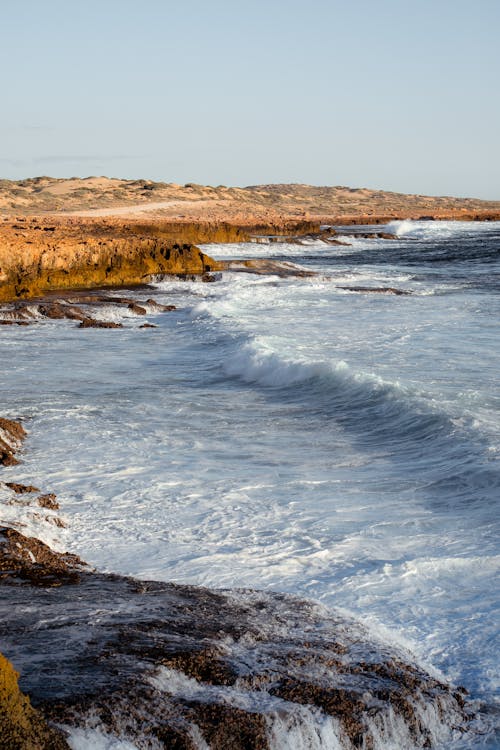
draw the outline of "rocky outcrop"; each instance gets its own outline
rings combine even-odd
[[[42,715],[32,707],[28,698],[20,692],[18,685],[18,674],[8,660],[0,653],[0,747],[4,750],[69,750],[69,746],[61,734],[48,726]]]
[[[0,527],[0,583],[15,585],[22,583],[29,583],[33,586],[39,586],[44,588],[78,583],[80,579],[80,570],[83,565],[82,561],[75,555],[67,553],[62,554],[54,551],[44,543],[35,538],[27,537],[16,530],[8,527]]]
[[[221,261],[220,264],[224,270],[250,273],[260,275],[273,275],[285,278],[288,277],[294,277],[307,278],[317,276],[316,272],[308,270],[291,262],[285,261],[281,261],[265,258],[257,258],[255,259],[248,259]]]
[[[15,454],[21,446],[22,442],[26,436],[26,432],[20,423],[10,419],[0,418],[0,464],[7,466],[16,465],[19,461],[15,458]]]
[[[110,329],[114,329],[123,328],[123,324],[111,321],[104,321],[96,319],[90,318],[84,318],[80,323],[78,327],[81,328],[91,328]]]
[[[413,294],[409,290],[404,290],[392,287],[376,287],[354,286],[338,286],[337,288],[342,290],[356,292],[365,293],[369,293],[390,294],[398,296],[405,296]]]
[[[292,596],[252,591],[213,591],[203,588],[139,580],[89,571],[72,555],[56,553],[38,541],[5,527],[0,534],[1,633],[5,652],[20,668],[23,688],[50,723],[67,727],[96,727],[102,732],[144,747],[226,750],[272,749],[279,734],[282,747],[296,747],[299,740],[307,747],[307,737],[328,737],[347,750],[373,750],[377,736],[409,748],[429,748],[468,722],[463,693],[430,676],[410,661],[409,656],[374,640],[359,623]]]
[[[0,227],[0,301],[35,297],[51,290],[130,285],[147,282],[152,275],[189,273],[202,274],[217,268],[217,264],[194,245],[185,241],[182,233],[173,239],[175,227],[169,227],[168,232],[156,231],[155,225],[147,226],[91,221],[59,221],[48,226],[43,222],[30,220],[21,225],[4,222]],[[48,308],[46,314],[54,316],[58,311]],[[199,231],[191,226],[187,235]],[[206,237],[211,236],[207,228]],[[201,230],[198,238],[204,236]]]

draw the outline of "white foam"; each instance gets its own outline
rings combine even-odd
[[[444,238],[463,235],[472,235],[489,231],[494,231],[500,227],[500,222],[490,222],[486,225],[480,222],[469,222],[438,220],[412,220],[408,219],[393,221],[386,225],[387,232],[392,232],[399,237],[408,237],[418,239],[423,239]]]
[[[225,273],[221,282],[209,284],[165,280],[157,284],[158,301],[178,303],[179,314],[157,317],[155,336],[124,335],[105,342],[76,335],[72,327],[53,320],[45,326],[0,331],[0,359],[7,363],[2,378],[3,413],[32,419],[20,466],[3,469],[2,479],[36,484],[56,493],[69,528],[61,530],[31,516],[33,507],[8,505],[11,493],[0,493],[0,514],[5,523],[26,523],[25,530],[106,570],[152,578],[218,586],[258,587],[297,593],[355,613],[387,640],[410,647],[419,659],[491,703],[497,673],[498,649],[495,645],[500,422],[497,392],[500,363],[496,321],[500,312],[496,294],[453,287],[453,294],[433,293],[451,287],[444,276],[427,277],[421,268],[370,264],[328,266],[337,249],[290,246],[290,258],[321,253],[321,269],[339,283],[360,281],[380,286],[407,285],[419,293],[403,297],[343,293],[325,279],[284,279]],[[239,257],[249,257],[255,249],[276,255],[277,245],[237,247]],[[452,232],[490,232],[495,228],[453,224]],[[366,240],[375,253],[385,252],[384,241]],[[429,222],[428,232],[448,231],[445,224]],[[416,441],[411,436],[414,426],[422,428]]]
[[[63,726],[61,728],[68,734],[67,741],[72,750],[140,750],[140,746],[133,743],[128,740],[122,739],[108,734],[103,730],[95,728],[79,728]],[[159,743],[155,746],[150,740],[148,747],[152,750],[161,749],[162,745]]]

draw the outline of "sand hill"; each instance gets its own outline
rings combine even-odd
[[[154,182],[150,180],[126,180],[103,177],[60,179],[48,177],[36,177],[18,181],[0,180],[0,215],[14,215],[66,214],[81,216],[115,216],[129,217],[138,215],[183,221],[229,222],[245,226],[266,223],[279,223],[285,220],[346,221],[362,219],[366,222],[375,219],[432,216],[438,218],[500,218],[500,201],[484,201],[471,198],[436,197],[413,195],[342,186],[324,187],[295,184],[274,184],[243,187],[206,186],[189,183],[183,186],[172,183]]]

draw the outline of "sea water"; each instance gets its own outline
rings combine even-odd
[[[159,315],[151,307],[147,318],[157,329],[138,329],[145,320],[114,305],[99,311],[99,317],[124,322],[123,330],[77,330],[73,321],[44,321],[36,326],[0,330],[2,416],[22,419],[29,432],[23,465],[3,471],[2,479],[33,483],[57,494],[67,529],[57,529],[32,509],[0,504],[0,522],[26,524],[23,528],[60,549],[69,549],[100,569],[147,578],[224,587],[261,588],[295,593],[356,615],[379,636],[410,649],[421,665],[466,688],[482,710],[481,724],[460,747],[499,747],[495,732],[498,680],[498,607],[500,459],[500,223],[393,222],[394,240],[345,237],[350,246],[311,241],[306,245],[280,244],[209,245],[204,249],[215,258],[263,257],[292,262],[317,274],[306,278],[227,272],[219,283],[160,281],[154,286],[157,301],[177,304],[177,311]],[[408,294],[348,290],[348,286],[397,290]]]

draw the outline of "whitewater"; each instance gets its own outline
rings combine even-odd
[[[123,331],[75,330],[74,322],[44,320],[38,326],[0,331],[2,417],[22,418],[29,432],[23,465],[5,471],[5,481],[43,482],[58,496],[66,529],[49,526],[28,508],[0,504],[2,523],[24,523],[27,530],[58,549],[69,549],[100,570],[144,578],[225,588],[243,587],[294,593],[359,618],[378,637],[408,649],[425,669],[466,688],[480,710],[481,722],[455,748],[500,748],[498,729],[498,608],[500,465],[500,341],[500,223],[405,221],[383,227],[398,239],[341,238],[350,245],[268,243],[206,246],[204,250],[217,259],[258,257],[290,262],[317,274],[306,278],[226,272],[218,283],[158,279],[154,299],[177,305],[177,311],[162,315],[149,308],[147,320],[159,327],[139,331],[144,319],[115,306],[98,310],[100,318],[124,322]],[[370,292],[370,288],[397,290],[406,294]],[[133,294],[138,299],[152,297],[151,289]]]

